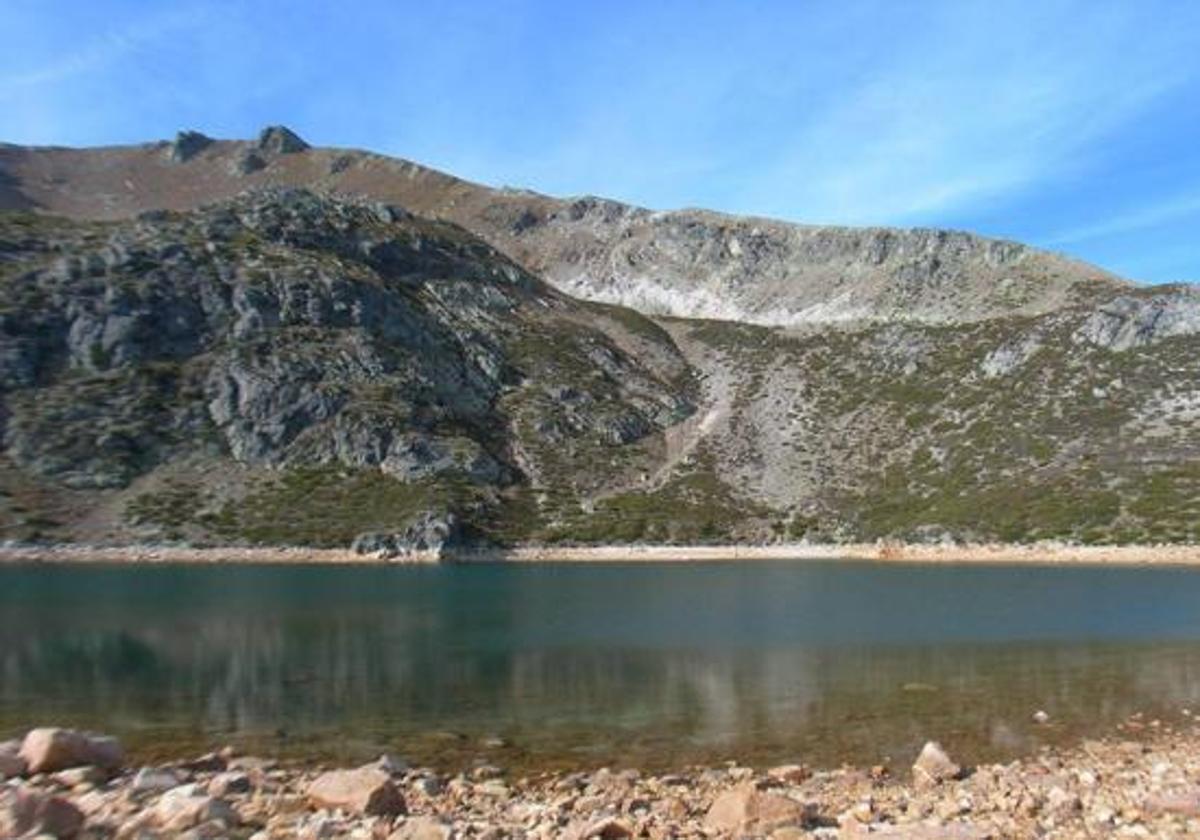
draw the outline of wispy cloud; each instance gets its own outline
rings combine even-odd
[[[1136,207],[1094,223],[1069,229],[1051,236],[1045,243],[1052,245],[1068,245],[1150,229],[1193,216],[1200,216],[1200,186],[1186,194],[1164,201],[1155,201],[1145,206]]]
[[[1087,30],[1078,30],[1077,19],[1065,14],[1014,25],[999,14],[971,12],[986,7],[960,3],[960,11],[912,39],[907,48],[881,52],[864,81],[839,91],[836,100],[805,118],[783,154],[747,183],[741,205],[766,204],[774,211],[805,219],[857,223],[912,223],[936,219],[1050,180],[1086,165],[1093,146],[1189,80],[1195,63],[1178,61],[1178,38],[1131,48],[1128,36],[1130,22],[1119,15],[1090,19]]]
[[[81,48],[72,50],[64,57],[54,59],[40,66],[24,69],[0,77],[0,100],[17,95],[25,95],[38,88],[55,86],[69,81],[84,74],[97,72],[144,46],[157,42],[181,30],[201,25],[205,14],[203,8],[174,8],[168,11],[139,19],[122,27],[103,32],[91,42]]]

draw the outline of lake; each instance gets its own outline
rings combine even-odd
[[[1200,703],[1200,572],[1179,568],[1091,568],[745,561],[736,563],[425,566],[0,566],[0,737],[39,723],[81,725],[117,734],[145,757],[189,753],[228,743],[265,753],[356,761],[388,750],[447,768],[483,757],[509,767],[635,766],[659,770],[695,762],[907,764],[924,739],[939,738],[955,755],[974,761],[1011,757],[1042,744],[1109,732],[1135,711],[1170,721]],[[1052,716],[1046,727],[1030,719],[1039,708]]]

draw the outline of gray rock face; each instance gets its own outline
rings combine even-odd
[[[441,513],[427,512],[419,516],[402,531],[394,533],[372,533],[359,535],[351,548],[358,554],[374,556],[380,559],[392,559],[425,556],[440,560],[450,551],[467,543],[461,523],[453,513]]]
[[[667,315],[734,320],[776,326],[794,326],[818,323],[899,320],[944,324],[977,320],[1015,311],[1043,311],[1063,303],[1080,269],[1015,243],[990,240],[963,233],[933,230],[849,229],[791,226],[773,222],[730,218],[698,211],[658,214],[627,208],[618,213],[604,205],[577,213],[552,215],[543,226],[521,234],[535,240],[529,247],[544,258],[548,279],[573,294]],[[589,248],[567,252],[561,245],[586,236],[597,243]]]
[[[1167,338],[1200,334],[1200,291],[1190,287],[1169,287],[1162,289],[1147,289],[1137,296],[1129,295],[1121,296],[1101,306],[1085,320],[1075,334],[1076,340],[1118,352],[1156,343]]]
[[[578,303],[567,300],[459,227],[422,220],[391,204],[332,201],[301,190],[250,193],[235,200],[186,215],[155,213],[105,229],[45,223],[45,232],[1,229],[7,281],[0,290],[0,392],[5,454],[23,470],[75,490],[118,489],[164,465],[190,457],[226,457],[260,470],[322,464],[377,470],[405,484],[454,477],[481,488],[511,486],[537,465],[513,439],[540,424],[562,427],[564,438],[628,444],[655,433],[691,409],[681,392],[589,324]],[[523,395],[560,391],[579,394],[579,401],[528,401]],[[400,538],[401,545],[437,544],[432,531]]]
[[[169,146],[169,159],[175,163],[183,163],[188,162],[214,143],[213,139],[197,131],[185,130],[178,133],[175,139]]]
[[[308,144],[290,129],[281,125],[275,125],[264,128],[259,136],[257,144],[262,151],[273,155],[294,153],[304,151],[310,148]]]

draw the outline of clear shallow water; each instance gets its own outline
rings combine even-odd
[[[938,738],[971,761],[1012,756],[1044,742],[1106,732],[1135,710],[1168,718],[1200,702],[1200,572],[1184,569],[903,566],[848,563],[737,563],[721,564],[584,564],[455,567],[189,566],[96,567],[0,566],[0,736],[48,721],[84,725],[120,734],[137,749],[166,755],[232,742],[263,752],[354,759],[389,749],[447,766],[484,756],[509,766],[616,764],[660,768],[732,758],[757,763],[797,760],[815,763],[907,761],[925,739]],[[1029,718],[1039,708],[1050,712],[1054,725],[1038,728]],[[480,740],[500,735],[509,745],[489,753]]]

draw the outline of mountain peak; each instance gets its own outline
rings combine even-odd
[[[286,154],[304,151],[310,149],[310,145],[297,134],[286,126],[280,125],[272,125],[266,127],[260,132],[257,143],[259,149],[269,154]]]

